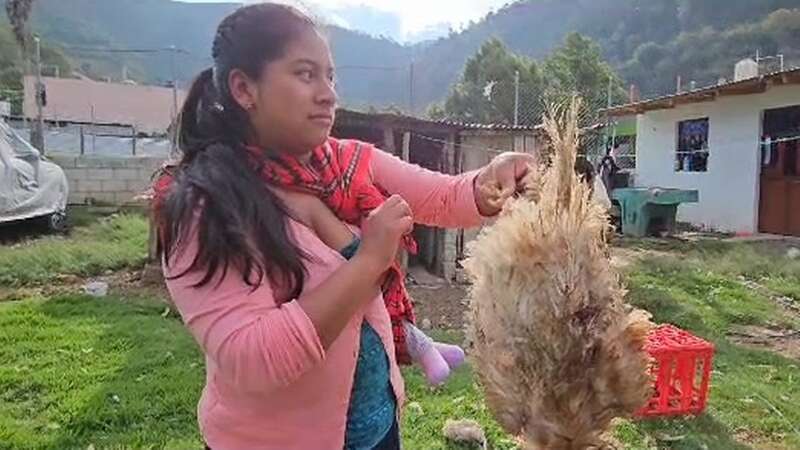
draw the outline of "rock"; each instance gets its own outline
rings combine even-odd
[[[109,286],[107,282],[95,281],[96,282],[91,282],[84,285],[84,289],[85,293],[93,297],[104,297],[107,295]]]
[[[793,260],[800,258],[800,249],[799,249],[795,247],[792,247],[787,250],[786,256],[790,259]]]
[[[430,319],[426,318],[425,318],[421,321],[421,325],[422,329],[429,330],[432,328],[432,323]]]
[[[420,403],[418,402],[410,402],[406,407],[406,409],[407,413],[412,414],[419,416],[424,415],[424,411]]]
[[[487,449],[487,440],[483,428],[476,422],[472,420],[454,420],[448,419],[443,427],[442,432],[446,439],[459,443],[477,445],[484,449]]]

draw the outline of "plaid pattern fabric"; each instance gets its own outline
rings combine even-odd
[[[309,160],[304,163],[288,155],[272,155],[261,164],[261,174],[266,182],[283,188],[305,192],[318,196],[336,215],[339,219],[359,227],[363,219],[386,200],[388,194],[371,180],[369,160],[374,149],[372,145],[358,141],[329,138],[327,142],[314,150]],[[409,364],[411,360],[406,349],[406,332],[402,321],[415,322],[412,301],[405,287],[405,278],[399,265],[395,263],[387,272],[382,285],[382,292],[391,320],[397,359],[402,364]],[[402,246],[412,254],[417,252],[417,243],[408,235],[403,238]],[[264,154],[261,149],[248,147],[255,156]]]
[[[314,150],[308,162],[303,163],[288,155],[275,155],[265,159],[263,150],[255,147],[245,147],[252,156],[253,162],[265,182],[287,189],[292,189],[316,195],[328,205],[339,219],[359,227],[363,219],[373,210],[384,202],[389,195],[371,180],[369,165],[374,146],[363,142],[330,138],[326,143]],[[405,287],[405,278],[399,265],[395,263],[387,272],[382,283],[382,294],[391,319],[397,361],[402,364],[411,364],[411,359],[407,352],[406,331],[402,321],[415,322],[413,303]],[[163,226],[158,213],[174,181],[174,168],[167,168],[154,180],[152,204],[157,216],[159,233]],[[417,243],[408,235],[403,238],[402,247],[414,255],[417,251]]]

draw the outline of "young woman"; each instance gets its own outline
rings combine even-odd
[[[395,351],[403,358],[419,346],[430,349],[430,341],[416,342],[410,303],[395,261],[399,246],[414,249],[408,236],[414,222],[443,227],[470,227],[499,212],[495,205],[514,193],[532,161],[530,155],[504,154],[479,171],[454,177],[432,172],[404,162],[365,143],[330,138],[337,98],[330,49],[313,22],[294,8],[275,4],[259,4],[240,8],[221,22],[213,43],[214,67],[201,73],[188,93],[180,121],[181,163],[156,183],[156,210],[164,269],[173,302],[206,356],[206,383],[198,408],[200,429],[209,447],[218,450],[251,449],[399,449],[398,416],[403,400],[403,386]],[[449,349],[441,348],[436,351],[442,358]],[[493,199],[483,192],[501,192]],[[486,184],[497,189],[475,189]]]

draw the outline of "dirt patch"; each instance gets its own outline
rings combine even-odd
[[[649,257],[670,257],[675,255],[666,251],[625,247],[610,247],[611,266],[618,270],[623,270],[643,259]]]
[[[741,326],[730,332],[728,336],[734,343],[752,348],[768,350],[788,358],[800,360],[800,331],[796,330],[778,329],[773,329],[756,326]]]
[[[639,257],[639,252],[633,249],[627,248],[611,248],[611,263],[613,268],[620,269],[624,269],[634,264]]]
[[[430,321],[430,327],[450,330],[455,329],[462,330],[465,322],[464,315],[468,308],[466,300],[467,292],[465,286],[442,284],[433,286],[409,286],[409,292],[414,300],[418,323],[422,324]]]
[[[115,273],[108,277],[100,279],[109,283],[111,294],[123,297],[147,297],[160,299],[167,304],[171,304],[169,293],[164,282],[161,267],[156,265],[149,265],[143,269],[129,270]]]
[[[0,287],[0,302],[21,300],[29,298],[44,297],[51,297],[68,294],[83,293],[85,285],[90,282],[104,282],[109,284],[108,294],[122,298],[129,297],[141,298],[145,297],[159,299],[169,305],[169,294],[164,283],[160,267],[149,266],[144,269],[131,269],[113,272],[109,271],[94,277],[82,277],[74,275],[60,275],[47,284],[12,288]]]
[[[766,287],[753,280],[749,280],[742,276],[737,279],[743,286],[768,298],[779,306],[788,314],[799,320],[800,320],[800,303],[789,297],[778,294]]]

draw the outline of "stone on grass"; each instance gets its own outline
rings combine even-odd
[[[107,295],[109,286],[107,282],[99,281],[93,281],[95,282],[90,282],[84,285],[84,292],[88,295],[94,297],[104,297]]]

